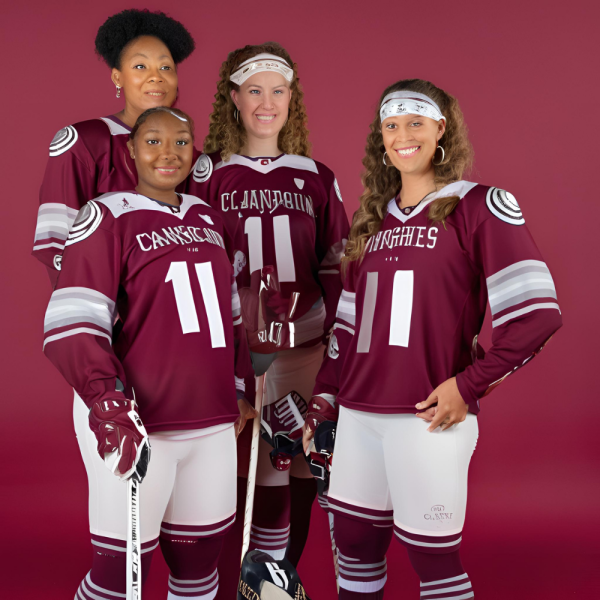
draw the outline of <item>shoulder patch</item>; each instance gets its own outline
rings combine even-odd
[[[193,173],[193,178],[195,182],[202,183],[206,181],[210,178],[213,171],[213,164],[210,158],[206,154],[202,154],[197,160],[194,166]]]
[[[514,195],[502,189],[492,187],[487,191],[486,204],[491,213],[504,222],[514,225],[523,225],[525,222],[520,208]]]
[[[67,126],[56,133],[49,147],[49,154],[51,157],[60,155],[68,150],[77,142],[78,136],[77,130],[72,126]]]
[[[334,182],[333,185],[337,196],[340,202],[344,202],[343,201],[340,189],[338,184],[337,179],[334,178]]]
[[[94,231],[98,228],[102,220],[102,211],[95,201],[90,201],[81,208],[69,232],[69,235],[65,245],[66,246],[76,243],[85,239],[92,235]]]

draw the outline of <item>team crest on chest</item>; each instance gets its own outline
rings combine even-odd
[[[491,213],[504,222],[514,225],[523,225],[525,222],[520,208],[513,194],[501,189],[492,187],[487,191],[486,204]]]
[[[206,154],[202,154],[197,160],[194,167],[192,175],[194,180],[199,183],[203,183],[209,179],[212,173],[213,169],[213,165],[211,160]]]

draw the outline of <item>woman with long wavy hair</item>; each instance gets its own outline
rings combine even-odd
[[[338,185],[331,170],[310,157],[306,114],[297,66],[283,47],[273,42],[247,46],[230,53],[222,65],[203,153],[197,161],[189,181],[189,192],[209,201],[233,226],[242,220],[246,244],[238,258],[238,288],[255,288],[265,267],[271,267],[279,287],[269,300],[269,308],[287,332],[287,342],[273,345],[278,354],[266,373],[263,422],[274,443],[275,433],[283,434],[277,439],[299,438],[306,406],[323,356],[326,337],[333,323],[341,289],[340,266],[349,227]],[[250,547],[266,551],[276,559],[284,557],[291,536],[287,556],[296,566],[306,541],[311,507],[317,490],[297,443],[295,449],[276,443],[277,449],[261,438]],[[247,474],[247,449],[245,445],[240,454],[240,474]],[[296,416],[289,424],[283,416],[287,409]],[[295,298],[293,313],[287,316],[290,298]]]
[[[344,261],[344,285],[327,356],[320,370],[304,433],[305,447],[321,421],[337,418],[332,407],[340,407],[329,495],[340,564],[340,600],[381,600],[386,579],[386,551],[394,534],[406,548],[412,565],[421,582],[421,597],[430,600],[473,598],[474,592],[459,555],[466,506],[468,466],[478,438],[477,416],[482,398],[539,352],[562,323],[552,277],[528,231],[519,204],[510,192],[461,179],[473,157],[458,100],[426,80],[402,80],[384,90],[367,140],[363,195],[354,218]],[[485,353],[477,342],[488,300],[492,315],[492,347]]]

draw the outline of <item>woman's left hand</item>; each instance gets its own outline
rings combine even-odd
[[[435,389],[425,401],[417,404],[416,408],[424,411],[415,415],[431,424],[427,430],[432,433],[439,425],[442,431],[452,426],[465,420],[468,410],[468,406],[464,401],[460,393],[456,382],[456,378],[452,377],[444,382]],[[430,405],[437,403],[437,408]]]
[[[254,407],[252,407],[248,401],[244,398],[240,398],[237,402],[240,415],[236,420],[234,424],[235,428],[236,438],[238,437],[243,430],[245,426],[247,421],[255,418],[258,414]]]

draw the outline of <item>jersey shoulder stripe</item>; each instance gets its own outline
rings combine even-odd
[[[90,237],[99,226],[102,221],[103,215],[100,206],[92,200],[85,204],[80,210],[70,230],[65,246],[68,246],[81,241]]]
[[[211,157],[203,153],[198,158],[193,168],[192,172],[192,176],[194,180],[198,183],[203,183],[207,181],[211,176],[213,171],[213,162],[211,159]]]
[[[49,152],[50,157],[58,157],[74,147],[76,152],[81,148],[80,157],[84,154],[89,153],[93,155],[97,153],[93,149],[103,150],[105,144],[102,140],[106,140],[106,145],[108,145],[112,135],[116,135],[129,134],[129,130],[125,127],[107,117],[103,117],[79,122],[62,128],[55,135],[50,143]]]

